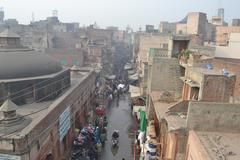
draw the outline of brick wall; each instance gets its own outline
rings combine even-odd
[[[206,14],[204,13],[196,12],[192,12],[188,14],[187,27],[187,33],[190,34],[200,34],[204,35],[206,32],[206,21],[207,23]]]
[[[230,33],[240,33],[240,26],[217,26],[216,29],[216,44],[219,45],[227,45],[227,40],[228,42],[229,38]]]
[[[185,160],[211,160],[211,159],[208,154],[201,142],[194,131],[190,131],[189,134],[187,146],[187,149],[186,156]]]
[[[82,80],[77,86],[66,91],[66,93],[64,94],[48,108],[49,111],[45,117],[38,122],[25,137],[20,138],[14,140],[15,149],[14,153],[17,153],[24,156],[28,155],[32,160],[36,159],[40,159],[47,155],[51,151],[54,157],[54,160],[58,160],[62,158],[67,150],[64,151],[63,146],[63,142],[60,142],[59,133],[59,126],[58,119],[61,113],[65,110],[67,106],[71,105],[71,120],[72,124],[66,136],[67,147],[68,151],[71,148],[74,132],[76,114],[78,111],[82,111],[83,107],[87,108],[87,110],[91,110],[91,105],[89,101],[91,98],[90,96],[94,94],[95,86],[95,82],[96,74],[93,72],[91,72],[87,75]],[[11,148],[6,152],[11,154],[12,150]]]
[[[144,62],[148,61],[147,60],[147,56],[150,48],[160,48],[160,44],[168,44],[169,40],[169,36],[167,35],[142,35],[140,36],[139,47],[138,60]]]
[[[189,129],[197,130],[202,131],[214,131],[235,132],[239,132],[240,130],[240,124],[239,126],[240,120],[240,104],[221,103],[209,102],[193,102],[193,101],[189,103],[189,106],[187,120],[187,125]]]
[[[181,97],[183,84],[181,80],[180,79],[181,74],[180,71],[180,66],[177,59],[173,58],[154,58],[152,67],[151,72],[151,81],[148,82],[152,83],[150,85],[151,91],[165,91],[174,92],[176,97]]]
[[[228,77],[220,75],[221,76],[215,75],[204,75],[204,80],[202,86],[202,92],[201,99],[202,101],[213,102],[230,102],[231,98],[233,97],[233,93],[235,84],[235,76],[231,77]]]
[[[236,75],[236,81],[235,83],[233,97],[234,103],[239,103],[240,101],[240,64],[240,60],[228,59],[221,59],[215,58],[212,63],[214,67],[220,69],[220,70],[225,69],[226,69],[232,73]]]

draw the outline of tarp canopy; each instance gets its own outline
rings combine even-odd
[[[122,89],[126,86],[123,84],[119,84],[117,87],[117,89]]]
[[[124,67],[125,70],[131,70],[132,69],[132,65],[130,64],[126,64]]]
[[[137,72],[133,70],[128,70],[128,74],[129,76],[135,74]]]
[[[139,79],[139,77],[137,73],[134,73],[136,74],[130,75],[128,76],[129,80],[131,80],[135,81]]]
[[[138,97],[140,96],[140,88],[136,86],[130,85],[129,86],[129,90],[131,98]]]
[[[140,109],[139,111],[140,113],[140,130],[143,132],[145,132],[147,127],[147,122],[146,115],[145,111],[144,111]]]

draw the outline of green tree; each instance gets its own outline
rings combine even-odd
[[[183,49],[181,52],[181,54],[185,59],[189,59],[189,57],[191,53],[191,51],[187,49]]]

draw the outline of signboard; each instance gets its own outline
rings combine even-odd
[[[0,154],[0,160],[21,160],[21,157],[19,156],[10,155],[4,154]]]
[[[70,123],[71,120],[70,117],[71,119],[70,114],[70,108],[69,105],[59,117],[59,129],[60,141],[62,141],[62,140],[67,133],[70,128],[71,124]]]

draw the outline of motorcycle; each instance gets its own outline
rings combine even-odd
[[[113,134],[112,135],[112,147],[116,147],[118,145],[119,137],[119,131],[118,130],[114,130]]]
[[[112,138],[112,147],[114,147],[118,146],[118,138]]]

